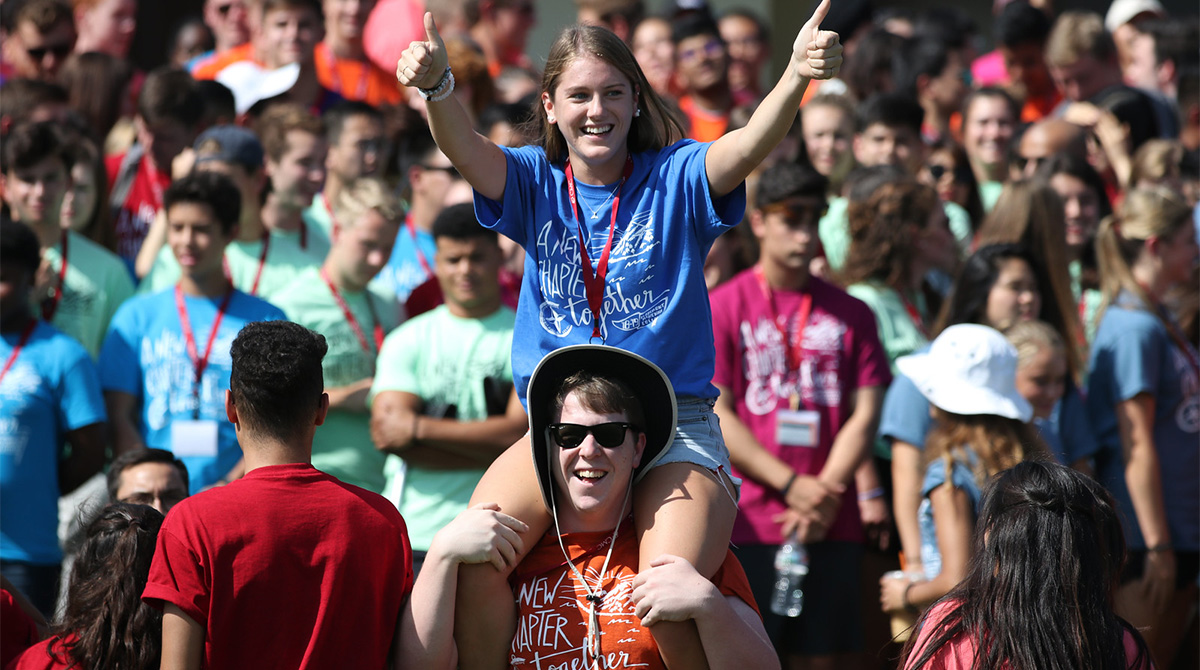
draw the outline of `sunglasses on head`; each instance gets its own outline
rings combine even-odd
[[[596,442],[602,447],[610,449],[621,446],[624,442],[627,428],[637,430],[632,424],[620,422],[610,422],[590,426],[570,423],[561,423],[549,424],[548,429],[552,440],[561,448],[574,448],[579,446],[589,433],[594,436]]]

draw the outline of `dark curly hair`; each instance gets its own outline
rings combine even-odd
[[[239,418],[244,424],[268,436],[285,441],[295,438],[310,424],[320,405],[323,389],[322,359],[327,352],[327,345],[323,336],[295,323],[284,321],[269,321],[246,324],[231,345],[232,366],[230,388]]]
[[[55,627],[55,642],[48,649],[52,657],[64,652],[69,658],[56,660],[71,667],[92,668],[118,668],[134,670],[158,668],[161,654],[161,612],[142,602],[141,595],[145,588],[163,516],[151,506],[114,503],[103,508],[98,518],[87,527],[87,537],[73,566],[65,612],[61,623]]]
[[[939,206],[936,194],[932,188],[919,183],[910,176],[881,184],[865,199],[852,199],[848,209],[848,215],[851,243],[841,275],[842,284],[846,285],[875,280],[897,289],[905,286],[915,250],[916,232],[926,227],[935,207]]]
[[[228,235],[239,222],[241,210],[241,193],[230,178],[223,174],[209,171],[200,171],[188,175],[172,183],[165,191],[163,210],[168,211],[177,204],[186,203],[208,206],[224,234]]]
[[[1144,641],[1133,627],[1112,611],[1112,592],[1118,584],[1126,549],[1115,502],[1106,490],[1089,477],[1064,466],[1040,460],[1028,460],[1000,473],[984,490],[972,557],[964,580],[940,601],[950,606],[922,649],[915,650],[915,635],[906,646],[905,656],[919,652],[919,657],[904,667],[938,667],[938,651],[964,637],[975,643],[971,667],[986,670],[1009,668],[1123,670],[1127,668],[1148,669],[1152,664]],[[1134,638],[1138,652],[1134,659],[1126,659],[1123,638],[1128,633]]]

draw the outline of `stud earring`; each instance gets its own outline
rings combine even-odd
[[[634,117],[640,117],[641,113],[641,111],[640,107],[636,108],[635,107],[635,112]]]
[[[556,124],[556,120],[555,118],[551,116],[547,116],[547,122],[552,125]]]

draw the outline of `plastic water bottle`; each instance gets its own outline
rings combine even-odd
[[[797,617],[802,611],[804,598],[802,588],[804,577],[808,574],[809,562],[805,546],[792,537],[778,549],[775,559],[776,580],[774,594],[771,605],[771,611],[778,616]]]

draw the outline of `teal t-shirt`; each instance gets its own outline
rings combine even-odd
[[[914,352],[924,346],[928,341],[926,334],[913,320],[899,293],[891,287],[875,282],[863,282],[846,287],[847,292],[867,304],[875,316],[880,341],[886,351],[894,376],[900,374],[895,366],[896,359]],[[923,295],[918,294],[913,301],[914,306],[920,314],[925,314],[927,309]]]
[[[444,416],[448,407],[453,407],[459,421],[478,421],[488,417],[484,380],[489,377],[512,383],[511,350],[515,313],[506,306],[481,320],[453,316],[446,306],[442,305],[405,323],[388,336],[380,353],[369,402],[381,391],[399,391],[413,394],[423,399],[426,415]],[[388,480],[384,495],[395,502],[406,521],[413,550],[428,550],[435,533],[466,508],[473,491],[485,469],[458,470],[432,469],[411,465],[402,468],[399,457],[389,456],[385,472]]]
[[[253,291],[262,253],[262,241],[233,241],[226,247],[225,256],[230,276],[236,289],[272,302],[277,294],[289,287],[303,271],[322,265],[330,248],[329,236],[320,225],[310,220],[306,212],[303,225],[307,227],[306,244],[303,249],[300,245],[301,234],[297,231],[271,230],[267,254],[257,288]],[[176,284],[182,271],[171,250],[165,246],[160,251],[154,265],[139,287],[139,291],[146,293],[156,292]]]
[[[339,292],[360,328],[368,346],[364,349],[360,340],[328,286],[320,276],[319,268],[310,268],[297,276],[291,285],[274,296],[274,304],[285,312],[289,319],[324,336],[329,347],[322,364],[325,388],[337,388],[374,377],[378,352],[374,337],[374,324],[378,323],[386,335],[400,323],[399,305],[387,295],[371,291]],[[312,465],[346,482],[379,493],[383,492],[385,454],[376,449],[370,437],[369,412],[356,412],[331,408],[324,424],[316,429],[313,442]]]
[[[1097,289],[1083,289],[1081,285],[1082,265],[1079,261],[1072,261],[1069,265],[1069,272],[1071,280],[1073,294],[1076,304],[1078,315],[1082,322],[1086,338],[1089,345],[1094,340],[1099,321],[1100,308],[1103,302],[1103,294]]]
[[[979,191],[983,209],[985,214],[991,212],[1004,188],[1004,182],[986,181],[979,184]]]
[[[125,263],[116,255],[85,237],[70,230],[67,241],[67,268],[63,283],[63,291],[52,320],[52,325],[81,343],[94,360],[98,358],[107,330],[118,307],[134,294],[134,284]],[[63,262],[62,245],[61,241],[53,247],[45,250],[43,257],[52,271],[58,272]]]

